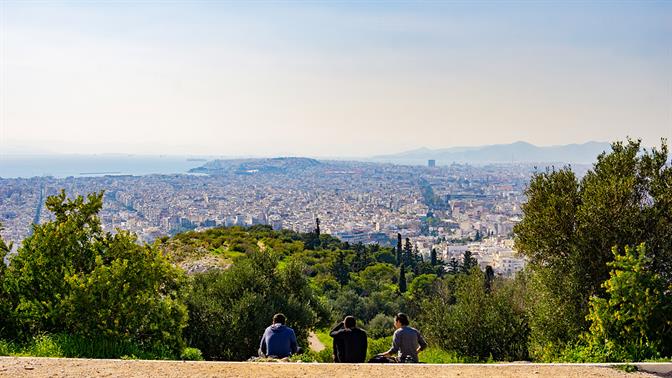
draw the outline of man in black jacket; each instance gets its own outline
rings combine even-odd
[[[334,340],[334,353],[336,362],[347,363],[362,363],[366,361],[367,349],[367,333],[361,329],[356,327],[356,319],[352,316],[346,316],[343,322],[341,322],[331,330],[330,335]]]

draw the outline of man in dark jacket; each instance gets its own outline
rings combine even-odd
[[[273,316],[273,325],[266,328],[261,340],[259,351],[259,356],[262,357],[283,358],[288,357],[293,354],[297,353],[298,349],[297,340],[293,329],[284,325],[286,320],[284,315],[280,313]]]
[[[367,336],[366,332],[356,326],[356,319],[352,316],[346,316],[343,322],[340,323],[331,330],[330,335],[334,340],[334,344],[335,348],[334,353],[336,362],[349,363],[362,363],[366,361],[367,349]]]

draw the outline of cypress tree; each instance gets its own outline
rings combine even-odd
[[[405,241],[404,250],[403,263],[410,266],[413,264],[412,247],[411,248],[410,238],[406,238]]]
[[[435,248],[432,248],[430,254],[430,262],[432,266],[436,266],[437,264],[437,253]]]
[[[463,273],[468,274],[470,273],[473,267],[477,266],[477,260],[473,257],[471,252],[469,250],[465,251],[463,256],[462,271]]]
[[[407,286],[405,274],[405,267],[403,263],[402,263],[400,268],[399,279],[399,291],[402,293],[406,292],[407,288]]]
[[[492,287],[492,283],[494,279],[495,275],[494,271],[492,267],[493,266],[488,265],[487,267],[486,265],[485,276],[485,282],[484,284],[486,293],[491,293]]]
[[[396,256],[396,260],[397,266],[401,265],[402,257],[402,237],[400,233],[398,233],[397,236],[397,241]]]
[[[458,261],[453,257],[450,261],[449,264],[449,273],[455,275],[459,273],[460,271],[460,266]]]

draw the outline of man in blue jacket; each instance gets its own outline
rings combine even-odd
[[[266,329],[260,343],[259,354],[260,357],[281,358],[289,357],[289,356],[298,352],[297,340],[293,329],[284,325],[286,319],[284,315],[280,313],[274,315],[273,320],[273,324]]]

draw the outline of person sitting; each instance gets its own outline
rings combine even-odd
[[[428,345],[418,330],[409,326],[408,316],[403,313],[398,313],[395,318],[395,326],[396,330],[393,336],[393,344],[391,349],[379,355],[381,357],[389,357],[398,353],[399,362],[418,362],[418,353],[426,348]]]
[[[343,322],[341,322],[331,330],[330,335],[334,340],[334,344],[335,348],[334,353],[336,362],[347,363],[362,363],[366,361],[367,349],[367,335],[365,331],[356,326],[356,319],[352,316],[346,316]]]
[[[286,318],[283,314],[279,313],[273,316],[273,324],[266,328],[260,342],[259,355],[261,357],[276,358],[285,358],[297,353],[299,350],[295,333],[293,329],[285,325]]]

